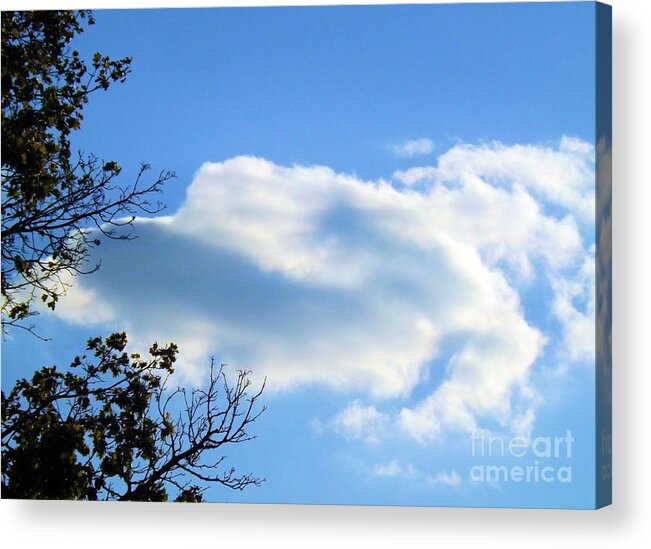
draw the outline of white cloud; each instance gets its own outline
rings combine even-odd
[[[420,471],[415,468],[410,464],[404,464],[395,459],[384,464],[376,465],[371,471],[374,476],[383,478],[402,479],[409,479],[425,485],[434,486],[443,486],[456,487],[462,484],[462,480],[459,474],[455,471],[439,471],[433,474]]]
[[[428,483],[434,485],[458,486],[461,484],[462,480],[456,471],[446,472],[448,471],[441,471],[434,475],[428,476],[427,479]]]
[[[373,474],[379,477],[402,478],[412,478],[418,475],[418,473],[411,464],[403,465],[396,460],[393,460],[388,463],[374,467],[373,470]]]
[[[423,442],[435,438],[444,426],[470,432],[478,428],[478,420],[492,420],[506,427],[512,416],[512,400],[526,388],[529,370],[540,351],[543,343],[542,335],[516,316],[507,314],[502,318],[492,319],[493,325],[471,337],[464,347],[452,356],[448,365],[450,374],[438,389],[416,406],[403,408],[399,415],[399,425],[413,437]]]
[[[413,167],[403,171],[396,171],[393,175],[394,179],[401,182],[406,185],[414,185],[421,182],[434,181],[438,173],[436,167],[428,166],[420,166],[416,167]]]
[[[464,185],[471,184],[473,179],[479,178],[497,186],[504,185],[510,187],[521,186],[550,203],[564,207],[582,219],[593,220],[595,215],[594,149],[589,143],[573,138],[563,137],[557,148],[531,145],[507,146],[497,142],[479,146],[463,144],[454,147],[439,157],[437,166],[418,167],[394,173],[394,177],[406,184],[413,185],[420,182],[452,182]]]
[[[435,146],[433,141],[427,138],[417,138],[419,139],[409,140],[393,146],[393,152],[397,155],[404,158],[411,158],[416,156],[432,154]]]
[[[514,415],[511,421],[510,429],[514,436],[518,436],[527,439],[531,438],[533,428],[536,416],[535,412],[533,408],[530,408],[518,415]]]
[[[589,323],[591,310],[573,284],[587,288],[582,262],[587,252],[580,231],[594,189],[588,185],[592,148],[585,142],[564,138],[557,148],[530,146],[457,146],[440,157],[428,185],[398,189],[385,181],[367,181],[320,166],[282,167],[261,158],[243,157],[203,165],[188,188],[186,200],[175,215],[135,222],[136,240],[126,242],[104,241],[97,252],[103,267],[94,275],[78,279],[55,313],[68,321],[125,329],[137,345],[173,340],[181,346],[180,372],[195,380],[202,376],[209,353],[232,365],[268,377],[270,391],[288,391],[307,384],[319,384],[375,400],[379,408],[355,402],[334,421],[342,433],[364,440],[377,439],[388,416],[379,407],[383,399],[407,398],[415,386],[429,378],[431,368],[444,369],[443,381],[419,402],[401,401],[403,408],[393,421],[417,440],[429,441],[445,429],[472,430],[487,420],[510,426],[529,408],[529,373],[551,336],[529,319],[520,292],[530,284],[547,285],[557,302],[564,300]],[[586,330],[574,335],[567,307],[554,309],[567,338],[580,338]],[[453,340],[456,346],[450,359],[441,360],[440,346]],[[568,361],[585,359],[585,353],[569,354]]]
[[[363,406],[358,401],[354,401],[334,418],[332,424],[335,430],[347,438],[358,440],[362,440],[370,443],[377,442],[388,424],[388,415],[378,412],[375,406]]]
[[[564,328],[564,340],[567,354],[571,360],[577,361],[582,360],[595,362],[595,310],[596,306],[595,263],[595,247],[592,245],[575,275],[567,279],[561,276],[552,278],[552,285],[556,293],[553,305],[553,311],[557,318]],[[576,303],[583,303],[583,307]]]

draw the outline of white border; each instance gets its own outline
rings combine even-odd
[[[417,546],[452,548],[495,546],[523,548],[589,546],[594,548],[639,547],[651,535],[650,517],[651,481],[649,466],[651,455],[651,363],[649,356],[651,297],[651,184],[647,162],[651,155],[650,70],[651,36],[649,0],[612,0],[614,20],[614,173],[613,179],[614,349],[614,506],[596,512],[472,509],[254,505],[87,504],[60,502],[0,502],[0,538],[10,546],[29,547],[42,543],[49,548],[134,546],[159,548],[176,545],[186,547],[266,547],[274,544],[284,548],[404,547]],[[193,1],[185,3],[177,0],[59,1],[3,0],[2,9],[163,7],[273,5],[274,1]],[[284,0],[283,5],[354,3],[420,3],[424,2],[312,2]]]

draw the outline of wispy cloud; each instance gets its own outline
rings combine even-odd
[[[455,487],[462,484],[462,480],[459,474],[454,471],[440,471],[433,473],[429,473],[418,470],[413,465],[406,463],[402,463],[395,459],[386,463],[374,466],[371,471],[374,477],[409,480],[411,479],[419,483],[430,486],[444,486]]]
[[[434,142],[430,139],[426,138],[417,138],[419,139],[408,140],[399,144],[393,145],[392,148],[393,152],[397,155],[404,158],[411,158],[416,156],[427,155],[431,154],[434,150],[435,146]]]
[[[412,478],[419,475],[418,471],[410,464],[405,465],[401,464],[396,460],[393,460],[388,463],[375,466],[372,471],[375,476],[382,477],[388,477],[393,478],[397,477],[408,478]]]
[[[432,485],[459,486],[462,481],[461,477],[454,471],[448,472],[446,471],[442,471],[427,477],[427,482]]]
[[[334,418],[332,425],[336,431],[348,438],[360,440],[372,443],[378,441],[388,423],[388,416],[377,411],[376,406],[364,406],[358,401],[354,401]]]

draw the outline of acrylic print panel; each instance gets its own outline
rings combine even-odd
[[[610,7],[592,2],[94,11],[94,25],[79,14],[3,13],[3,251],[3,347],[3,497],[53,499],[195,500],[224,502],[567,508],[596,508],[610,503],[611,405],[610,167],[611,163]],[[81,120],[25,122],[20,113],[42,113],[44,103],[28,91],[54,87],[65,98],[64,79],[42,80],[54,66],[68,76],[74,49],[101,89],[88,95]],[[66,49],[27,58],[20,33],[78,25]],[[175,180],[162,173],[160,194],[129,195],[143,160],[153,167],[141,174],[138,189],[148,190],[162,170],[174,170]],[[69,130],[71,167],[65,167],[65,149],[49,147]],[[101,159],[77,165],[77,149]],[[101,215],[80,205],[114,204]],[[128,204],[122,209],[116,186],[126,189]]]

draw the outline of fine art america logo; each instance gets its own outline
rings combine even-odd
[[[575,440],[570,430],[563,436],[539,436],[531,439],[519,436],[508,437],[475,431],[471,434],[472,458],[485,460],[485,462],[473,465],[470,470],[470,481],[480,482],[572,483],[572,467],[570,461],[572,457],[572,447]]]

